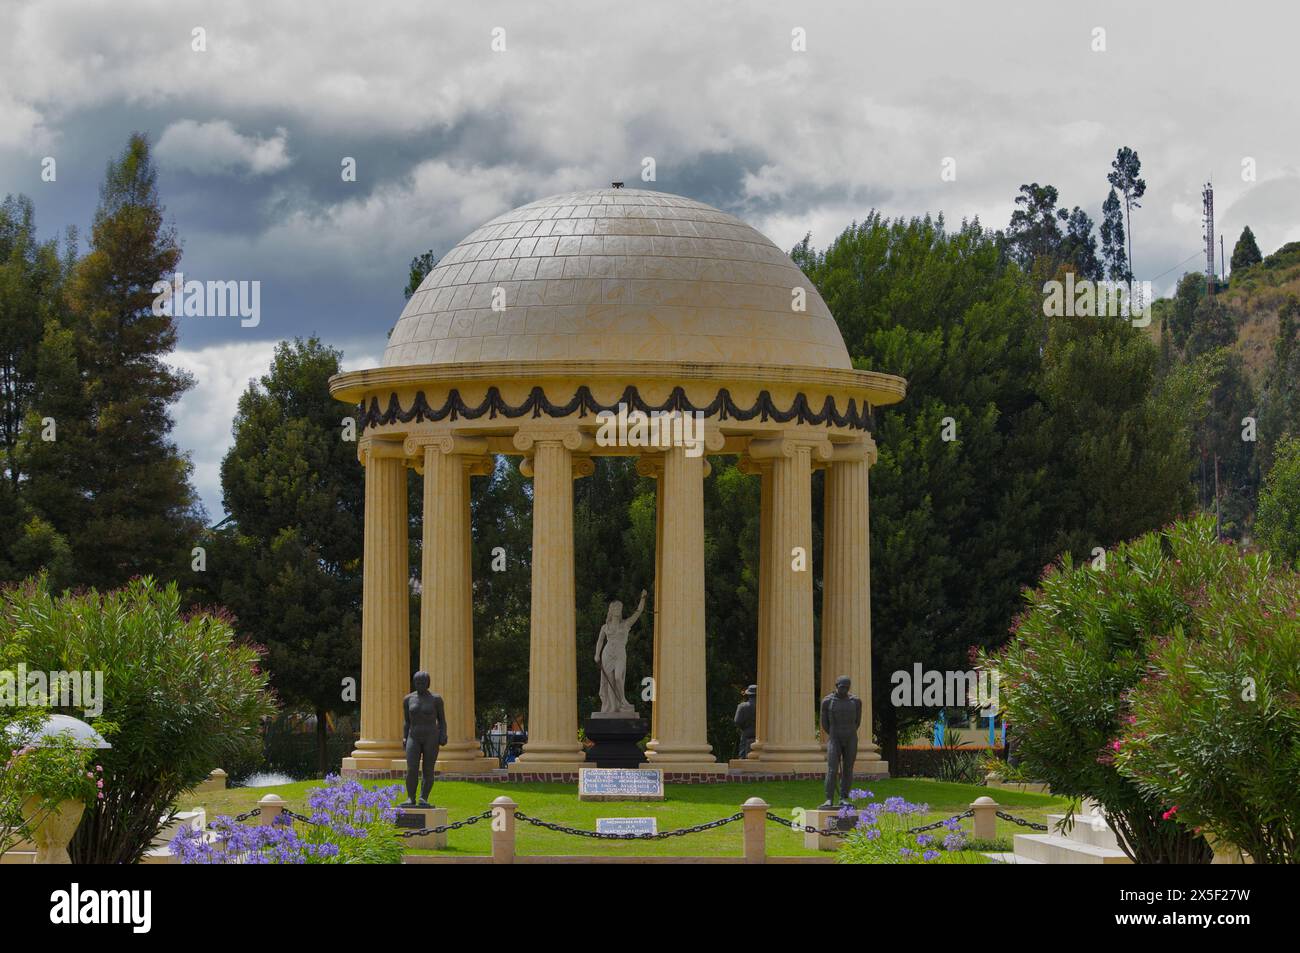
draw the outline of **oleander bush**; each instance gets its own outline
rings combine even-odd
[[[1129,699],[1131,725],[1121,738],[1115,760],[1120,772],[1150,797],[1171,805],[1167,814],[1185,826],[1200,829],[1243,850],[1259,863],[1300,863],[1300,575],[1273,567],[1267,555],[1236,555],[1225,568],[1221,584],[1207,587],[1204,597],[1195,607],[1196,624],[1175,632],[1155,648],[1146,677],[1135,687]]]
[[[101,594],[93,590],[56,595],[42,576],[0,593],[0,643],[17,643],[29,671],[103,672],[103,717],[117,726],[111,749],[97,752],[95,761],[103,766],[104,798],[92,800],[69,848],[74,863],[137,863],[174,812],[178,797],[204,780],[211,770],[260,743],[259,724],[275,710],[257,649],[240,639],[222,612],[183,613],[176,585],[160,586],[147,577],[134,580],[121,589]]]
[[[1016,734],[1018,754],[1024,771],[1049,785],[1054,794],[1093,799],[1102,806],[1123,850],[1137,863],[1209,863],[1214,853],[1204,836],[1169,813],[1173,801],[1149,785],[1141,785],[1120,770],[1115,757],[1134,717],[1131,694],[1150,673],[1158,649],[1176,636],[1198,643],[1213,623],[1201,610],[1211,600],[1245,599],[1243,563],[1251,559],[1217,538],[1213,518],[1200,517],[1179,522],[1121,545],[1105,555],[1105,566],[1075,565],[1068,555],[1045,571],[1037,589],[1027,594],[1028,607],[1015,621],[1011,643],[983,662],[1000,672],[1000,700]]]

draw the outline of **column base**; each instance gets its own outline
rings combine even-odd
[[[405,750],[399,746],[379,748],[361,749],[354,750],[350,757],[344,758],[342,764],[343,769],[348,771],[367,770],[390,770],[391,763],[398,760],[405,769]]]
[[[523,750],[518,759],[510,765],[519,764],[527,766],[562,764],[572,771],[586,764],[586,753],[580,744],[576,742],[568,744],[525,743]]]
[[[805,812],[804,825],[816,828],[819,831],[836,829],[839,813],[838,809],[827,810],[821,809],[813,809]],[[819,833],[812,833],[805,831],[803,835],[805,848],[823,851],[835,851],[844,843],[842,837],[824,835]],[[856,823],[855,816],[852,823]]]

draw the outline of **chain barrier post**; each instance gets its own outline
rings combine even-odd
[[[991,841],[996,839],[996,822],[999,806],[991,797],[981,796],[971,803],[970,808],[973,815],[973,838],[980,841]]]
[[[742,804],[744,839],[744,857],[746,863],[761,864],[766,862],[765,836],[766,832],[765,826],[769,806],[762,798],[752,797]]]
[[[277,823],[285,808],[285,803],[281,797],[273,793],[269,793],[260,799],[258,803],[260,811],[259,820],[260,825],[271,825]]]
[[[496,798],[491,804],[492,816],[492,855],[494,864],[513,864],[515,857],[515,816],[518,806],[510,797],[502,795]]]

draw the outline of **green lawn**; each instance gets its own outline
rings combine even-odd
[[[447,808],[452,822],[483,811],[500,795],[509,795],[527,815],[577,828],[594,830],[598,817],[655,816],[661,832],[711,821],[735,813],[746,798],[762,797],[777,815],[790,818],[795,807],[814,808],[824,799],[820,781],[805,781],[666,785],[663,802],[580,802],[573,783],[489,783],[453,781],[436,783],[431,800],[438,806]],[[554,832],[519,821],[517,828],[517,853],[545,855],[741,855],[742,847],[740,821],[715,830],[657,841],[606,841]],[[1044,824],[1048,813],[1060,813],[1068,801],[1051,796],[916,779],[894,779],[863,783],[881,800],[896,794],[932,807],[924,822],[941,819],[964,811],[974,799],[988,793],[1006,812]],[[307,792],[322,782],[308,781],[266,788],[238,788],[183,797],[179,807],[205,806],[209,821],[222,814],[234,815],[249,810],[267,793],[279,794],[293,811],[305,813]],[[485,822],[449,833],[447,853],[489,855],[491,830]],[[771,855],[817,854],[803,847],[803,835],[769,822],[766,848]],[[1011,835],[1026,831],[1009,822],[998,820],[998,838],[1009,851]],[[370,787],[394,782],[367,782]],[[969,818],[962,825],[970,831]]]

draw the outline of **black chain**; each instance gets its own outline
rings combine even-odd
[[[794,821],[780,816],[771,812],[766,812],[767,819],[800,832],[824,836],[841,837],[846,835],[850,831],[832,830],[821,830],[809,825],[801,825]]]
[[[809,825],[801,825],[794,821],[769,812],[766,817],[772,821],[788,827],[795,831],[829,837],[843,837],[852,831],[828,829],[824,831]],[[928,824],[907,829],[905,833],[914,834],[937,829],[955,820],[960,820],[973,817],[973,809],[960,814]],[[1021,822],[1027,824],[1030,822]]]
[[[653,833],[618,833],[593,831],[569,827],[535,818],[517,810],[514,815],[517,820],[524,821],[535,826],[562,833],[591,838],[609,840],[660,840],[672,837],[696,833],[721,827],[741,819],[744,812],[737,812],[733,815],[710,822],[691,827]]]
[[[231,820],[235,823],[242,823],[261,814],[261,808],[259,807],[235,816]],[[206,826],[211,829],[215,829],[216,821],[208,823]]]
[[[490,809],[479,814],[446,825],[409,831],[402,831],[395,835],[399,838],[409,838],[426,835],[443,833],[458,829],[475,824],[482,820],[492,817],[495,811]]]
[[[295,812],[287,808],[282,810],[282,815],[290,818],[293,820],[300,821],[309,824],[320,825],[321,822],[314,821],[311,817]]]
[[[996,816],[1001,819],[1011,822],[1019,826],[1024,827],[1038,831],[1047,831],[1049,826],[1042,824],[1038,824],[1022,818],[1019,818],[1002,811],[997,811]]]
[[[960,814],[929,824],[908,829],[906,833],[919,833],[937,829],[944,826],[954,820],[959,820],[974,817],[974,810],[968,810]]]

